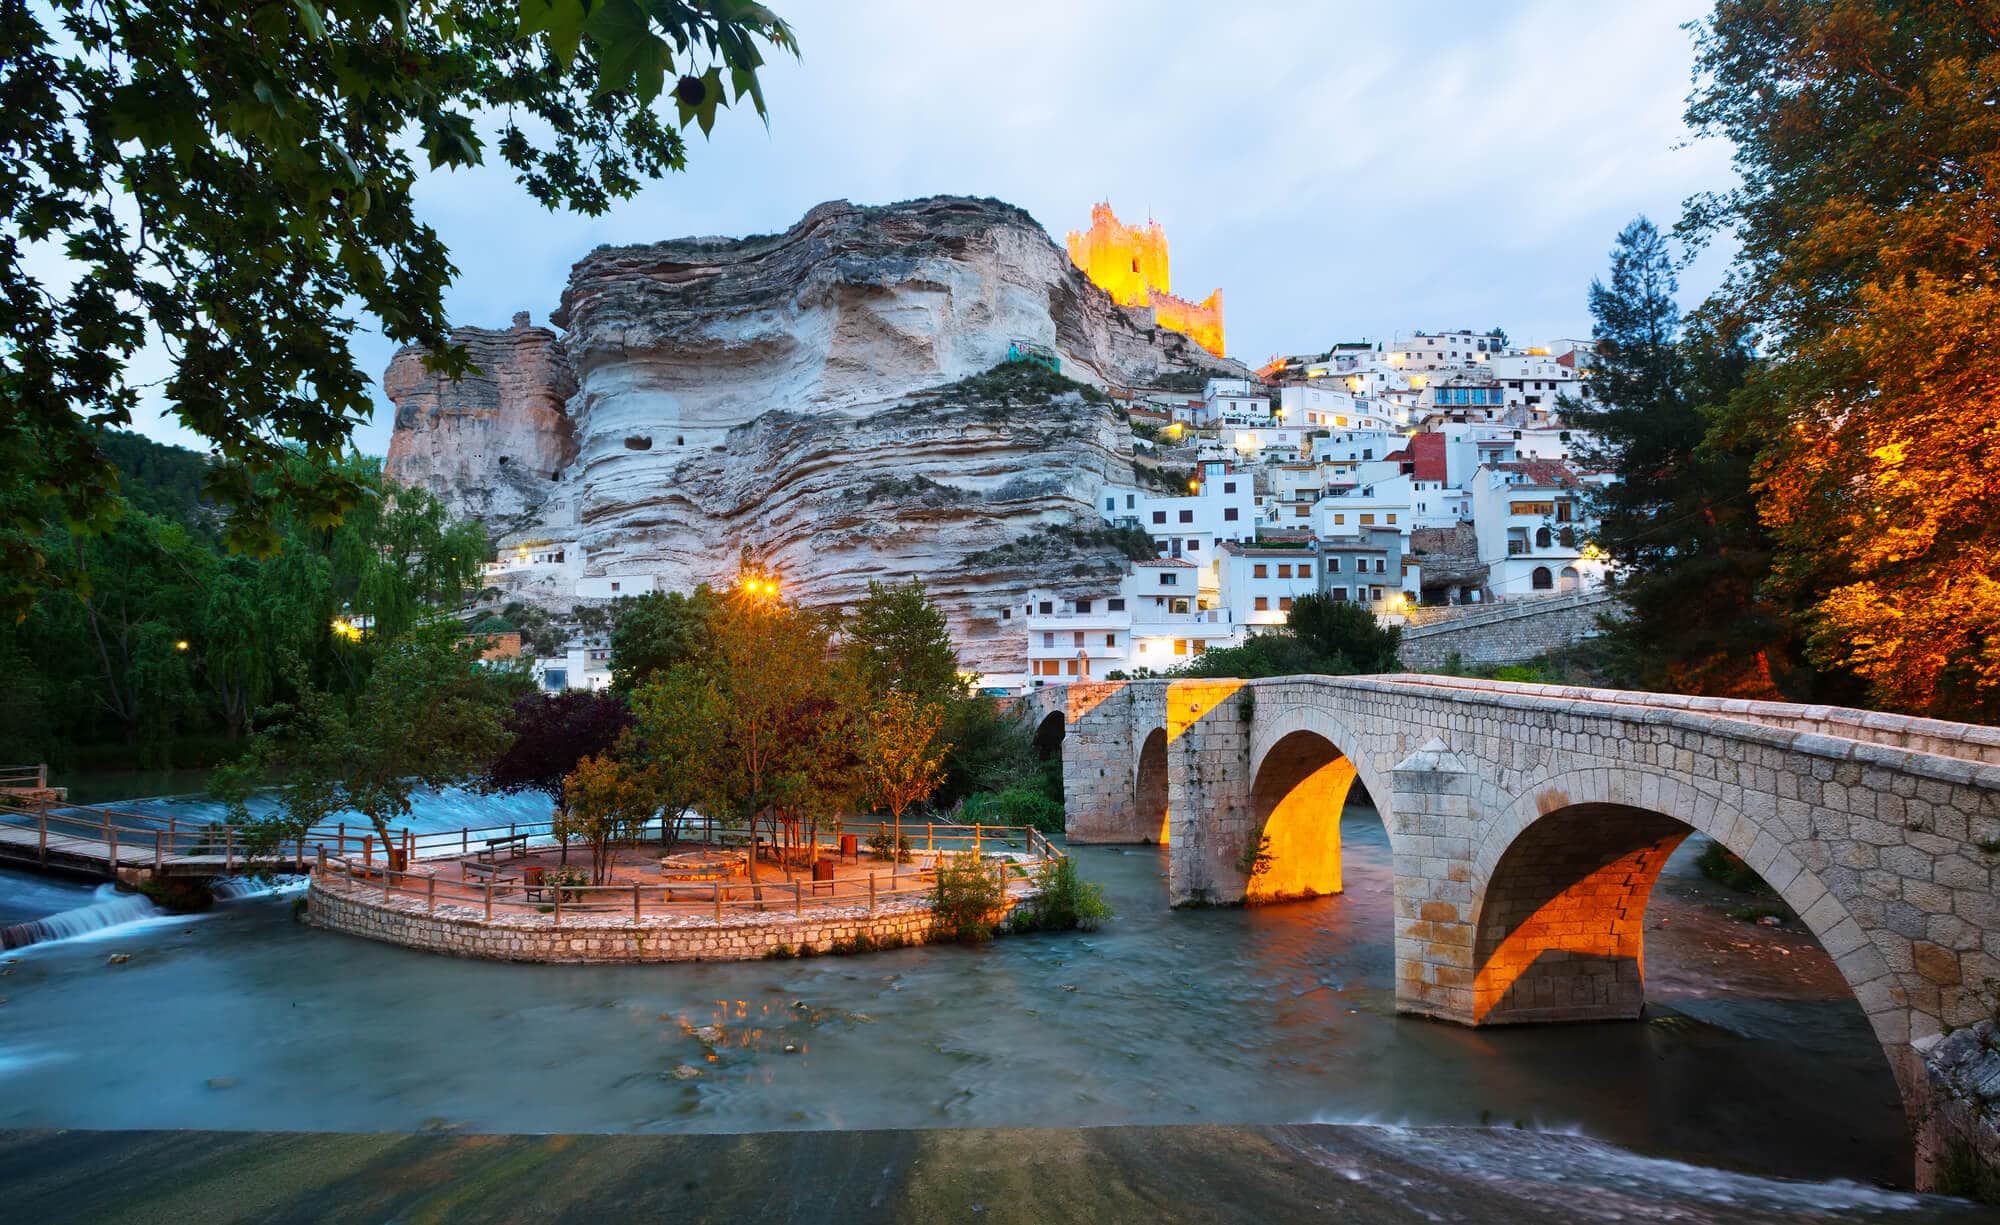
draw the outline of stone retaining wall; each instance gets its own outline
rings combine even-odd
[[[313,926],[430,952],[494,960],[557,963],[632,963],[761,959],[781,949],[788,953],[836,951],[836,946],[925,944],[933,938],[932,914],[927,898],[884,901],[871,916],[865,906],[815,907],[801,915],[780,911],[727,914],[719,925],[706,916],[650,915],[638,919],[597,913],[566,915],[558,928],[550,915],[508,915],[486,920],[482,910],[444,904],[429,912],[424,901],[314,880],[307,894],[307,919]],[[1010,888],[1007,905],[1009,913],[1033,894],[1023,881]]]
[[[1610,592],[1596,591],[1562,596],[1511,601],[1485,606],[1468,606],[1464,614],[1430,624],[1405,626],[1399,654],[1404,665],[1417,672],[1442,667],[1455,652],[1465,665],[1488,666],[1522,663],[1599,634],[1598,617],[1619,611],[1619,603]]]

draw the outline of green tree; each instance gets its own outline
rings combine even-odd
[[[902,847],[901,823],[904,811],[932,795],[945,778],[944,757],[950,746],[939,741],[938,735],[945,718],[944,708],[933,702],[923,702],[904,692],[890,692],[868,711],[862,734],[862,783],[866,795],[877,808],[889,811],[894,823],[892,848]]]
[[[557,809],[552,832],[566,844],[573,839],[582,839],[591,851],[591,882],[596,885],[608,884],[612,845],[618,841],[635,841],[658,809],[654,792],[642,769],[608,754],[583,758],[566,778],[563,803]]]
[[[706,829],[712,834],[716,806],[726,803],[721,782],[727,775],[724,698],[712,675],[693,664],[681,664],[654,675],[634,691],[630,699],[635,725],[619,752],[645,761],[651,773],[651,783],[661,812],[675,826],[691,812],[700,811],[707,817]]]
[[[1879,705],[1942,717],[2000,720],[2000,524],[1990,494],[2000,462],[2000,195],[1994,191],[1993,150],[2000,145],[2000,19],[1991,3],[1921,0],[1887,6],[1868,0],[1721,0],[1697,33],[1697,83],[1686,114],[1695,130],[1733,142],[1737,187],[1692,201],[1682,227],[1693,239],[1727,232],[1739,252],[1716,306],[1766,338],[1771,359],[1756,366],[1715,426],[1720,437],[1757,446],[1752,482],[1774,543],[1770,594],[1799,611],[1813,658],[1825,667],[1854,669]]]
[[[867,596],[858,605],[844,627],[847,637],[844,653],[867,692],[876,699],[893,691],[911,695],[922,701],[943,703],[963,697],[966,690],[944,611],[931,601],[919,580],[896,584],[870,579]]]
[[[1618,478],[1590,491],[1597,545],[1611,558],[1628,613],[1612,625],[1607,647],[1632,684],[1671,691],[1758,698],[1807,697],[1814,687],[1787,612],[1759,594],[1769,568],[1770,544],[1754,513],[1747,451],[1710,428],[1754,366],[1751,343],[1717,312],[1697,312],[1683,330],[1671,251],[1652,224],[1642,217],[1621,230],[1611,254],[1611,284],[1593,280],[1589,296],[1596,350],[1591,379],[1597,403],[1565,402],[1564,422],[1587,432],[1583,461]]]
[[[349,346],[359,308],[392,340],[424,346],[442,371],[467,372],[469,356],[451,343],[443,298],[454,272],[442,240],[415,209],[419,156],[430,170],[480,164],[489,144],[540,204],[595,215],[686,160],[685,129],[711,130],[717,106],[747,98],[761,116],[763,47],[797,50],[789,26],[750,0],[316,0],[253,5],[210,0],[51,0],[0,6],[0,141],[12,172],[0,179],[0,315],[8,320],[0,377],[8,408],[0,435],[0,594],[16,611],[63,572],[39,544],[49,506],[81,529],[103,531],[116,515],[115,474],[96,441],[96,426],[128,423],[140,397],[126,366],[153,335],[171,358],[163,396],[176,417],[211,443],[225,462],[208,473],[206,493],[231,505],[230,539],[263,551],[276,546],[275,506],[286,501],[325,521],[352,503],[360,490],[335,460],[375,406]],[[31,271],[51,252],[66,259],[66,280],[44,280]],[[301,468],[284,463],[294,446],[313,462]]]
[[[391,823],[409,815],[416,790],[460,784],[478,776],[512,741],[505,720],[522,687],[517,677],[480,666],[481,640],[467,638],[456,620],[437,616],[419,622],[387,646],[352,704],[310,683],[300,683],[298,701],[276,711],[251,748],[218,783],[217,791],[231,806],[232,819],[252,826],[254,834],[284,842],[350,808],[368,820],[397,865]],[[258,779],[278,777],[278,804],[272,815],[252,822],[245,802]]]
[[[706,663],[713,649],[712,626],[722,599],[704,582],[690,594],[653,592],[617,602],[610,638],[613,690],[622,694],[630,693],[654,676],[684,664]]]
[[[1171,675],[1194,677],[1229,677],[1250,678],[1299,674],[1353,675],[1399,672],[1400,627],[1383,626],[1366,606],[1314,593],[1295,598],[1284,628],[1254,636],[1241,645],[1207,651],[1176,670]]]

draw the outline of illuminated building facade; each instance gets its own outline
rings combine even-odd
[[[1072,263],[1123,307],[1152,307],[1157,325],[1186,335],[1219,358],[1225,351],[1221,290],[1215,290],[1198,304],[1172,294],[1167,239],[1158,223],[1149,219],[1144,228],[1121,223],[1107,202],[1092,207],[1090,230],[1069,232],[1066,242]]]

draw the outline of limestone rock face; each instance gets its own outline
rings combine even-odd
[[[1015,365],[1004,375],[970,379],[1004,363],[1013,340],[1049,347],[1060,356],[1063,375],[1094,387],[1140,384],[1192,370],[1245,373],[1091,286],[1027,213],[996,201],[941,196],[872,209],[837,201],[816,207],[786,233],[740,240],[696,239],[598,250],[577,263],[554,317],[565,362],[548,361],[518,436],[559,437],[540,410],[561,394],[574,457],[537,500],[493,488],[497,472],[469,459],[469,449],[401,442],[457,407],[451,393],[392,370],[389,389],[399,408],[391,474],[437,487],[457,509],[486,517],[505,547],[539,539],[569,542],[568,569],[509,577],[508,595],[564,608],[622,575],[621,593],[727,579],[746,543],[783,571],[790,594],[811,604],[853,604],[873,579],[923,578],[952,618],[967,665],[994,672],[1021,668],[1019,636],[992,611],[1034,586],[1095,586],[1121,563],[1111,544],[1046,529],[1101,528],[1095,509],[1104,482],[1131,480],[1130,432],[1110,403]],[[463,464],[393,462],[418,452]]]
[[[455,382],[424,369],[422,350],[406,347],[396,353],[383,377],[384,390],[397,409],[385,472],[393,481],[435,492],[460,514],[481,518],[497,531],[533,520],[576,453],[574,434],[564,406],[576,390],[567,355],[553,330],[532,326],[525,311],[504,331],[470,327],[454,329],[453,340],[465,347],[478,371]]]

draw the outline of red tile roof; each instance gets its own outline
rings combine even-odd
[[[1528,477],[1530,483],[1537,486],[1566,487],[1576,487],[1582,484],[1575,473],[1564,462],[1544,459],[1532,459],[1520,461],[1504,462],[1494,465],[1498,470],[1522,474]]]
[[[1135,567],[1178,567],[1195,568],[1195,563],[1179,558],[1154,558],[1141,560],[1134,562]]]

